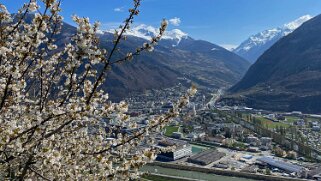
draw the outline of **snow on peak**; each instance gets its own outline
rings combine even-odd
[[[159,31],[159,28],[155,28],[155,27],[143,24],[141,24],[133,27],[125,33],[128,36],[132,36],[142,38],[148,40],[157,35],[158,35]],[[174,29],[166,31],[165,30],[164,36],[163,34],[162,39],[170,40],[174,40],[177,44],[173,45],[174,46],[178,45],[181,40],[184,39],[188,38],[188,34],[178,29]],[[114,30],[108,30],[104,32],[114,33]]]
[[[287,29],[294,30],[298,28],[300,26],[305,22],[313,18],[311,15],[305,15],[291,22],[284,25],[284,28]]]
[[[166,31],[165,32],[165,33],[163,37],[161,38],[166,39],[170,39],[177,40],[186,39],[188,36],[188,34],[178,29],[172,29],[174,30]]]
[[[163,39],[173,40],[176,41],[176,44],[173,44],[173,47],[177,46],[180,42],[182,39],[186,39],[188,38],[188,34],[178,29],[172,29],[174,30],[166,31],[165,32],[162,38]]]
[[[151,39],[151,37],[157,34],[157,29],[151,26],[145,25],[146,24],[142,24],[137,26],[136,26],[129,30],[127,30],[126,35],[131,36],[133,36],[149,40]]]
[[[251,50],[260,46],[263,46],[272,41],[276,41],[284,36],[285,36],[291,33],[305,22],[309,20],[314,17],[309,15],[305,15],[289,23],[285,24],[281,27],[275,28],[269,30],[265,30],[255,35],[253,35],[248,39],[245,41],[238,47],[233,51],[237,53],[246,52],[247,52]]]

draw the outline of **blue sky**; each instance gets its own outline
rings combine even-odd
[[[293,20],[303,15],[309,14],[314,16],[321,13],[321,1],[317,0],[143,0],[141,7],[141,13],[135,20],[137,24],[143,23],[149,25],[158,26],[161,19],[171,19],[176,17],[180,19],[179,27],[171,25],[169,28],[177,28],[187,33],[192,37],[196,39],[203,39],[221,45],[237,45],[250,36],[263,30],[280,26]],[[113,27],[121,22],[128,14],[127,10],[132,4],[132,0],[63,0],[63,14],[67,22],[71,22],[70,16],[73,14],[89,17],[93,20],[99,20],[103,25],[103,27]],[[22,2],[26,2],[26,0],[1,0],[8,8],[12,12],[16,10]]]

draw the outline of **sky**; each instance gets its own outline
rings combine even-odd
[[[177,28],[185,32],[194,39],[202,39],[229,48],[237,46],[251,35],[255,34],[264,30],[281,26],[302,16],[308,14],[314,16],[321,14],[321,0],[142,0],[140,10],[141,12],[139,16],[135,18],[135,24],[145,24],[154,26],[158,26],[163,17],[171,21],[169,29]],[[75,14],[81,16],[89,17],[93,21],[100,21],[102,25],[102,29],[108,29],[117,27],[128,16],[128,9],[133,5],[132,0],[62,0],[62,14],[65,18],[65,22],[72,23],[71,15]],[[6,5],[10,12],[16,11],[26,0],[2,0],[1,2]]]

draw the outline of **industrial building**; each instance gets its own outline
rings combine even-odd
[[[174,161],[181,158],[188,156],[190,156],[192,153],[192,146],[185,141],[173,139],[168,139],[170,138],[159,141],[157,146],[160,147],[167,147],[174,146],[176,147],[175,150],[174,150],[170,152],[163,152],[157,155],[157,159],[163,161]]]
[[[284,171],[284,172],[291,173],[296,173],[297,175],[301,175],[304,171],[305,170],[304,167],[303,167],[289,163],[284,162],[282,161],[276,160],[271,157],[261,157],[256,160],[262,163],[266,164],[271,167],[273,168],[277,168]]]
[[[220,159],[225,156],[225,153],[218,152],[217,150],[210,149],[197,154],[189,158],[188,157],[188,162],[201,165],[207,165],[211,163]]]

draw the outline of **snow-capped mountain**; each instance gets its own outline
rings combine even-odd
[[[252,36],[242,43],[241,44],[240,46],[233,50],[233,52],[248,60],[252,63],[253,63],[268,49],[281,38],[291,33],[305,22],[311,19],[313,17],[309,15],[305,15],[289,23],[285,24],[281,27],[263,31],[257,34]]]
[[[141,24],[139,25],[134,27],[127,31],[126,34],[128,36],[132,36],[149,40],[153,37],[157,35],[159,33],[159,29],[152,26],[147,25],[143,24]],[[188,34],[178,29],[173,29],[165,32],[165,33],[162,37],[163,40],[172,40],[173,42],[172,46],[177,46],[180,42],[182,39],[186,39],[188,38]],[[114,30],[108,30],[106,31],[103,32],[114,33]]]
[[[150,89],[158,89],[162,87],[171,87],[178,83],[189,84],[190,81],[196,84],[200,90],[208,90],[217,89],[223,87],[229,87],[240,80],[250,66],[249,62],[234,53],[227,50],[215,44],[202,40],[195,40],[186,33],[178,29],[168,29],[152,53],[148,52],[144,52],[132,62],[123,66],[116,66],[114,70],[109,77],[112,81],[104,85],[106,91],[114,97],[122,98],[130,93],[139,92]],[[158,34],[158,28],[142,24],[137,26],[132,26],[131,30],[127,31],[127,40],[121,42],[119,46],[120,50],[117,56],[123,56],[128,52],[133,52],[145,42],[150,40],[153,36]],[[113,46],[112,42],[114,30],[102,31],[97,34],[100,40],[100,46],[108,49]]]
[[[224,96],[228,97],[223,101],[231,104],[235,103],[258,109],[287,112],[294,111],[299,111],[307,113],[321,113],[321,65],[321,38],[320,34],[321,30],[321,15],[319,15],[304,23],[289,35],[282,38],[260,57],[249,69],[241,81],[228,90]],[[287,24],[292,27],[293,24]]]

